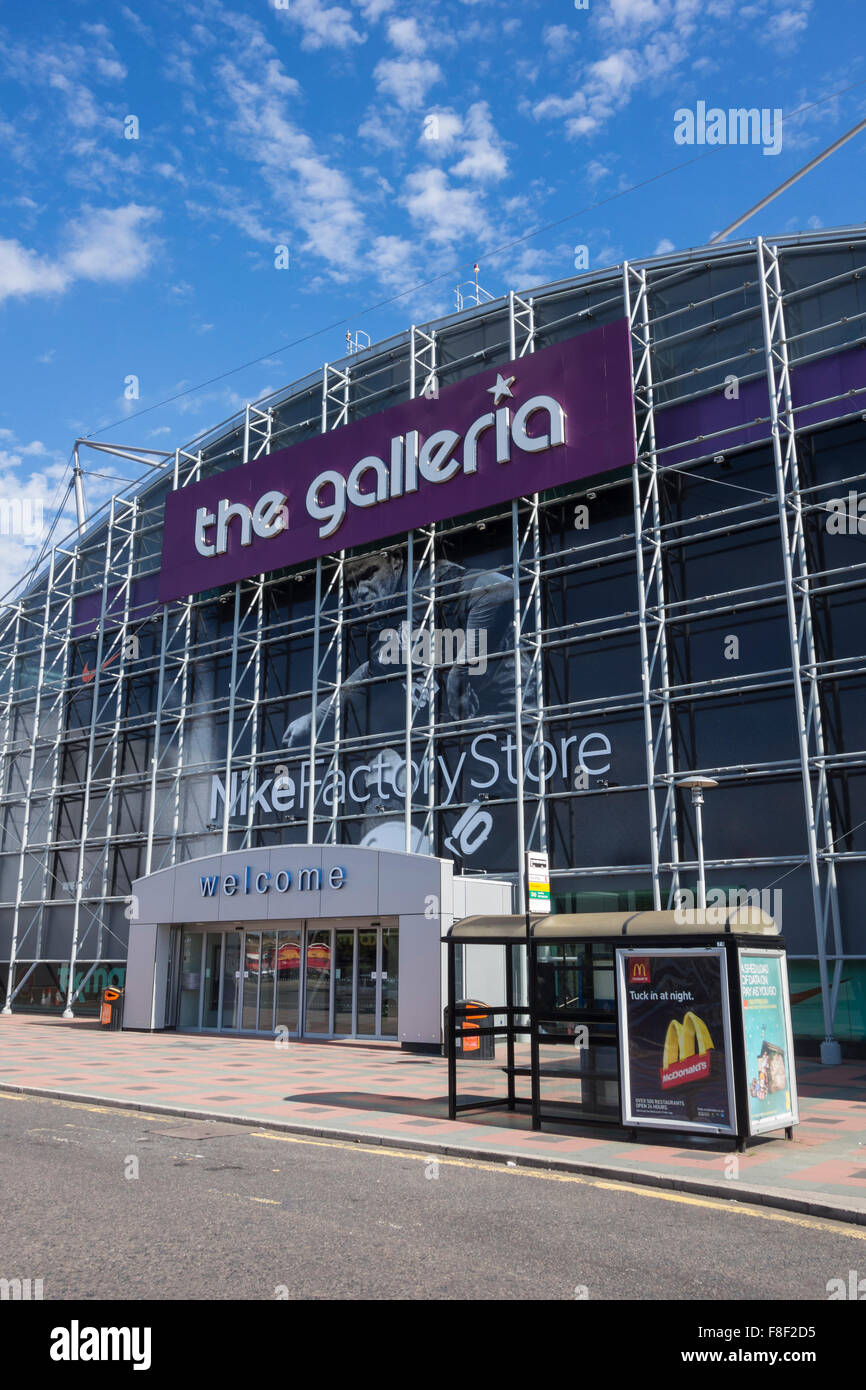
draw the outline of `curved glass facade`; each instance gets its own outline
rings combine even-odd
[[[677,890],[695,888],[697,859],[691,801],[674,783],[695,771],[718,780],[703,813],[708,888],[766,894],[789,943],[795,1030],[802,1036],[866,1037],[866,949],[857,905],[866,848],[866,625],[863,602],[866,351],[861,347],[866,240],[842,231],[670,256],[525,292],[412,331],[328,367],[179,450],[163,474],[126,494],[53,552],[48,569],[6,608],[0,625],[2,789],[0,849],[0,987],[13,1008],[90,1009],[102,984],[122,977],[135,877],[216,851],[314,840],[416,850],[454,859],[460,872],[512,877],[520,910],[523,849],[549,852],[555,909],[666,907]],[[333,556],[162,605],[156,600],[167,492],[624,317],[630,324],[637,464]]]

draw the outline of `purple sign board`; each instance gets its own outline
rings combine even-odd
[[[158,599],[163,602],[408,532],[412,529],[633,464],[635,451],[628,324],[623,319],[443,388],[435,398],[422,396],[173,492],[166,499],[163,556]]]

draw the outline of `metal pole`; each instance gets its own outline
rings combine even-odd
[[[693,802],[695,810],[696,834],[698,857],[698,894],[697,908],[702,911],[706,909],[706,888],[702,825],[702,807],[704,798],[701,790],[697,788],[692,791]]]
[[[227,748],[225,766],[225,790],[222,837],[222,853],[228,852],[230,814],[232,801],[231,788],[233,753],[237,670],[241,598],[241,589],[240,582],[236,582],[234,588],[234,611],[232,645],[227,738]]]
[[[710,239],[709,246],[727,239],[728,235],[739,227],[810,171],[866,127],[866,118],[858,123],[786,180],[721,232]]]
[[[16,890],[16,903],[14,915],[6,998],[2,1014],[10,1015],[17,950],[17,943],[25,867],[26,852],[29,836],[33,797],[34,770],[39,733],[43,690],[45,685],[45,661],[57,551],[52,549],[47,580],[34,711],[25,799],[24,818],[21,833],[19,861]],[[9,740],[12,703],[16,680],[14,662],[10,674],[8,714],[4,735],[3,757],[5,766]],[[17,606],[13,652],[17,657],[22,606],[23,602]]]
[[[806,570],[801,501],[790,388],[789,364],[777,252],[758,237],[757,252],[765,360],[782,553],[786,607],[809,862],[825,1030],[825,1039],[821,1046],[821,1060],[828,1065],[841,1061],[841,1050],[833,1035],[833,999],[827,965],[826,923],[821,898],[821,883],[816,820],[812,790],[808,727],[812,727],[820,755],[819,796],[824,804],[824,824],[828,826],[828,816],[822,783],[826,775],[819,694],[815,682],[815,655],[808,581],[801,578]],[[801,677],[801,639],[806,639],[810,686],[810,708],[807,722]],[[803,633],[800,629],[794,571],[795,561],[798,571],[796,588],[800,596]],[[774,299],[771,313],[770,294]]]
[[[73,1017],[71,1002],[74,989],[74,972],[78,949],[83,888],[83,877],[90,817],[91,791],[100,694],[107,600],[114,540],[116,499],[112,498],[106,538],[102,588],[94,674],[92,703],[81,827],[81,840],[77,862],[73,932],[70,956],[70,970],[66,1004],[63,1017],[69,1019]]]
[[[77,522],[79,534],[84,532],[86,525],[86,510],[83,486],[83,481],[79,458],[79,445],[77,440],[73,449],[74,464],[73,469],[74,490],[76,505]]]
[[[527,913],[527,898],[524,873],[522,868],[525,851],[525,834],[523,734],[522,728],[523,702],[521,648],[521,628],[522,624],[519,567],[520,548],[519,531],[519,503],[515,500],[512,504],[512,591],[513,613],[516,770],[516,824],[518,863],[518,912]]]
[[[310,845],[314,844],[314,816],[316,796],[316,755],[318,732],[317,710],[318,706],[322,593],[322,560],[319,556],[316,561],[315,578],[315,595],[312,662],[311,721],[309,749],[309,768],[307,822],[307,841]]]
[[[641,460],[637,419],[638,384],[643,368],[642,355],[648,351],[648,345],[637,343],[641,357],[635,364],[634,355],[637,310],[632,309],[629,277],[633,272],[626,261],[623,266],[623,293],[626,310],[630,323],[629,346],[633,387],[633,422],[635,445],[635,460],[632,471],[635,554],[638,585],[639,629],[641,668],[641,688],[643,711],[652,879],[653,905],[656,911],[661,909],[658,826],[655,793],[655,746],[651,700],[651,680],[647,624],[647,584],[645,576],[643,550],[643,508],[641,485]],[[653,457],[651,467],[656,465]]]
[[[405,645],[405,736],[404,745],[405,767],[404,811],[404,848],[406,853],[411,852],[413,779],[412,774],[412,657],[414,609],[414,532],[408,532],[406,579],[407,587]]]

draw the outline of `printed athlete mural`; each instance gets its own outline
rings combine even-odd
[[[471,569],[451,561],[439,561],[436,571],[436,631],[460,636],[462,659],[435,666],[431,683],[428,667],[413,656],[411,699],[416,711],[438,696],[437,720],[507,720],[514,711],[513,616],[513,581],[503,572],[488,568]],[[406,550],[400,547],[349,560],[344,569],[349,605],[364,621],[358,641],[367,654],[346,675],[342,687],[341,715],[343,732],[362,737],[404,729],[406,679],[395,679],[395,647],[400,665],[405,663]],[[362,843],[393,848],[404,848],[405,747],[401,736],[394,746],[382,748],[367,771],[352,782],[367,813],[362,829]],[[291,721],[282,739],[288,750],[301,750],[309,746],[313,715],[307,713]],[[334,706],[325,699],[317,707],[317,737],[332,737]],[[488,839],[494,823],[491,814],[483,811],[480,829],[487,833],[472,836],[472,853]],[[513,786],[501,775],[487,786],[488,796],[513,795]],[[532,702],[536,690],[527,656],[522,654],[525,699]],[[429,853],[433,848],[416,832],[412,848]],[[420,601],[416,606],[414,634],[419,637]],[[417,788],[417,804],[426,802],[426,789]],[[424,728],[424,714],[418,718],[419,733]],[[392,677],[385,684],[376,677]],[[433,645],[431,655],[442,650]]]

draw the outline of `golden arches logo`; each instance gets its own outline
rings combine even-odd
[[[714,1046],[711,1035],[704,1021],[690,1010],[685,1014],[682,1024],[673,1019],[668,1023],[663,1052],[663,1069],[682,1061],[694,1056],[708,1053]]]

